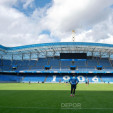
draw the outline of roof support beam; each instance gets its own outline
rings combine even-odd
[[[101,57],[101,50],[100,53],[99,52],[100,55],[100,59]]]
[[[14,58],[12,53],[12,60],[13,62],[13,58]]]
[[[31,62],[31,57],[32,53],[30,51],[30,60]]]

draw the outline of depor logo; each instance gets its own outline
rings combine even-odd
[[[61,108],[66,109],[67,109],[74,108],[72,109],[77,108],[81,108],[81,103],[61,103]]]

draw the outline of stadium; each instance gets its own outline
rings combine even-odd
[[[60,113],[72,112],[70,113],[77,112],[82,113],[86,112],[93,113],[97,112],[101,113],[105,112],[111,113],[113,109],[112,99],[113,89],[113,48],[112,44],[95,43],[81,42],[56,42],[54,43],[45,43],[29,45],[13,47],[7,47],[0,45],[0,53],[1,57],[0,62],[0,113],[15,113],[19,112],[24,113],[35,113],[40,112],[38,113],[46,112],[44,113],[55,112],[53,113],[62,112]],[[70,90],[71,86],[69,81],[75,74],[79,81],[75,95],[75,97],[70,97]],[[85,84],[87,79],[89,80],[89,84]]]
[[[113,0],[45,0],[0,0],[0,68],[0,113],[107,113],[113,113]]]
[[[0,46],[0,53],[1,57],[0,62],[0,112],[3,113],[20,113],[18,112],[25,113],[39,113],[46,112],[44,113],[54,112],[54,113],[58,112],[62,113],[69,112],[73,113],[74,112],[84,113],[85,112],[93,113],[97,112],[101,113],[105,112],[111,113],[113,109],[112,99],[113,89],[113,59],[112,61],[113,55],[113,45],[109,44],[96,43],[78,42],[57,42],[55,43],[45,43],[29,45],[13,47],[8,47]],[[79,81],[75,95],[75,97],[70,97],[70,91],[71,85],[68,83],[71,77],[75,74]],[[84,84],[88,78],[90,84]]]
[[[30,45],[15,47],[5,47],[1,45],[0,48],[1,59],[0,62],[0,82],[6,82],[25,83],[29,82],[34,83],[58,83],[60,79],[63,83],[67,81],[73,74],[77,75],[80,82],[80,83],[84,82],[87,77],[91,83],[113,83],[113,59],[112,61],[113,55],[113,45],[109,44],[96,43],[76,42],[59,42],[57,43],[46,43]],[[76,54],[75,56],[73,55]]]

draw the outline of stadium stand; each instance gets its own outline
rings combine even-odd
[[[86,74],[90,82],[95,82],[102,83],[113,82],[113,57],[113,45],[109,44],[92,43],[78,42],[60,42],[58,43],[53,43],[37,44],[24,46],[16,47],[5,47],[1,46],[0,48],[2,52],[1,51],[0,68],[0,82],[30,82],[28,81],[35,82],[59,82],[60,79],[62,83],[63,82],[64,82],[75,73],[79,78],[81,82],[85,82],[86,76]],[[82,53],[86,53],[87,57],[81,59],[82,57],[77,56],[77,59],[60,59],[60,53],[76,53],[76,55]],[[102,70],[98,70],[97,67],[102,67]],[[74,65],[75,69],[71,71],[71,66],[72,68]],[[51,69],[45,69],[49,67]],[[67,76],[67,78],[64,77]],[[105,55],[106,52],[106,57]]]
[[[21,77],[14,75],[9,75],[5,74],[4,76],[4,74],[0,74],[0,82],[20,82],[21,81]]]
[[[55,75],[57,74],[50,76],[52,75],[48,75],[48,76],[44,74],[43,75],[39,74],[41,75],[31,74],[23,75],[19,76],[15,75],[6,75],[8,74],[4,75],[2,75],[4,74],[0,75],[0,82],[16,82],[29,83],[29,81],[32,82],[36,83],[40,83],[44,82],[51,83],[51,82],[53,83],[57,82],[58,84],[61,79],[61,82],[65,82],[66,80],[68,81],[71,76],[72,78],[72,75]],[[79,79],[80,83],[85,82],[86,78],[90,79],[89,80],[89,82],[96,83],[109,83],[107,82],[112,83],[113,81],[113,77],[112,75],[108,76],[102,75],[98,75],[94,76],[96,75],[90,75],[92,74],[85,76],[87,75],[82,74],[84,75],[77,75],[78,79]]]
[[[51,70],[70,70],[70,66],[71,66],[75,65],[77,68],[77,70],[84,70],[86,69],[91,70],[95,70],[97,65],[102,65],[104,69],[104,70],[113,69],[113,67],[111,63],[109,62],[113,62],[108,60],[110,59],[100,59],[98,60],[99,64],[98,64],[96,59],[89,59],[86,61],[75,61],[73,64],[72,61],[61,61],[60,59],[50,58],[49,57],[49,61],[46,57],[45,59],[39,58],[39,60],[29,60],[31,61],[27,60],[20,61],[16,60],[18,61],[14,60],[15,61],[4,60],[0,61],[3,62],[3,66],[1,63],[0,68],[0,69],[6,71],[12,71],[12,67],[15,66],[17,66],[17,69],[15,69],[19,71],[26,70],[36,70],[34,69],[39,70],[37,69],[42,70],[44,70],[44,68],[46,65],[50,65],[51,66]]]

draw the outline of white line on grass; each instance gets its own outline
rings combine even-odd
[[[69,109],[82,110],[86,110],[84,109],[89,110],[113,110],[113,108],[60,108],[63,109]]]
[[[0,108],[14,109],[60,109],[65,110],[66,109],[66,110],[70,109],[75,110],[113,110],[113,108],[57,108],[45,107],[12,107],[4,106],[0,106]]]

